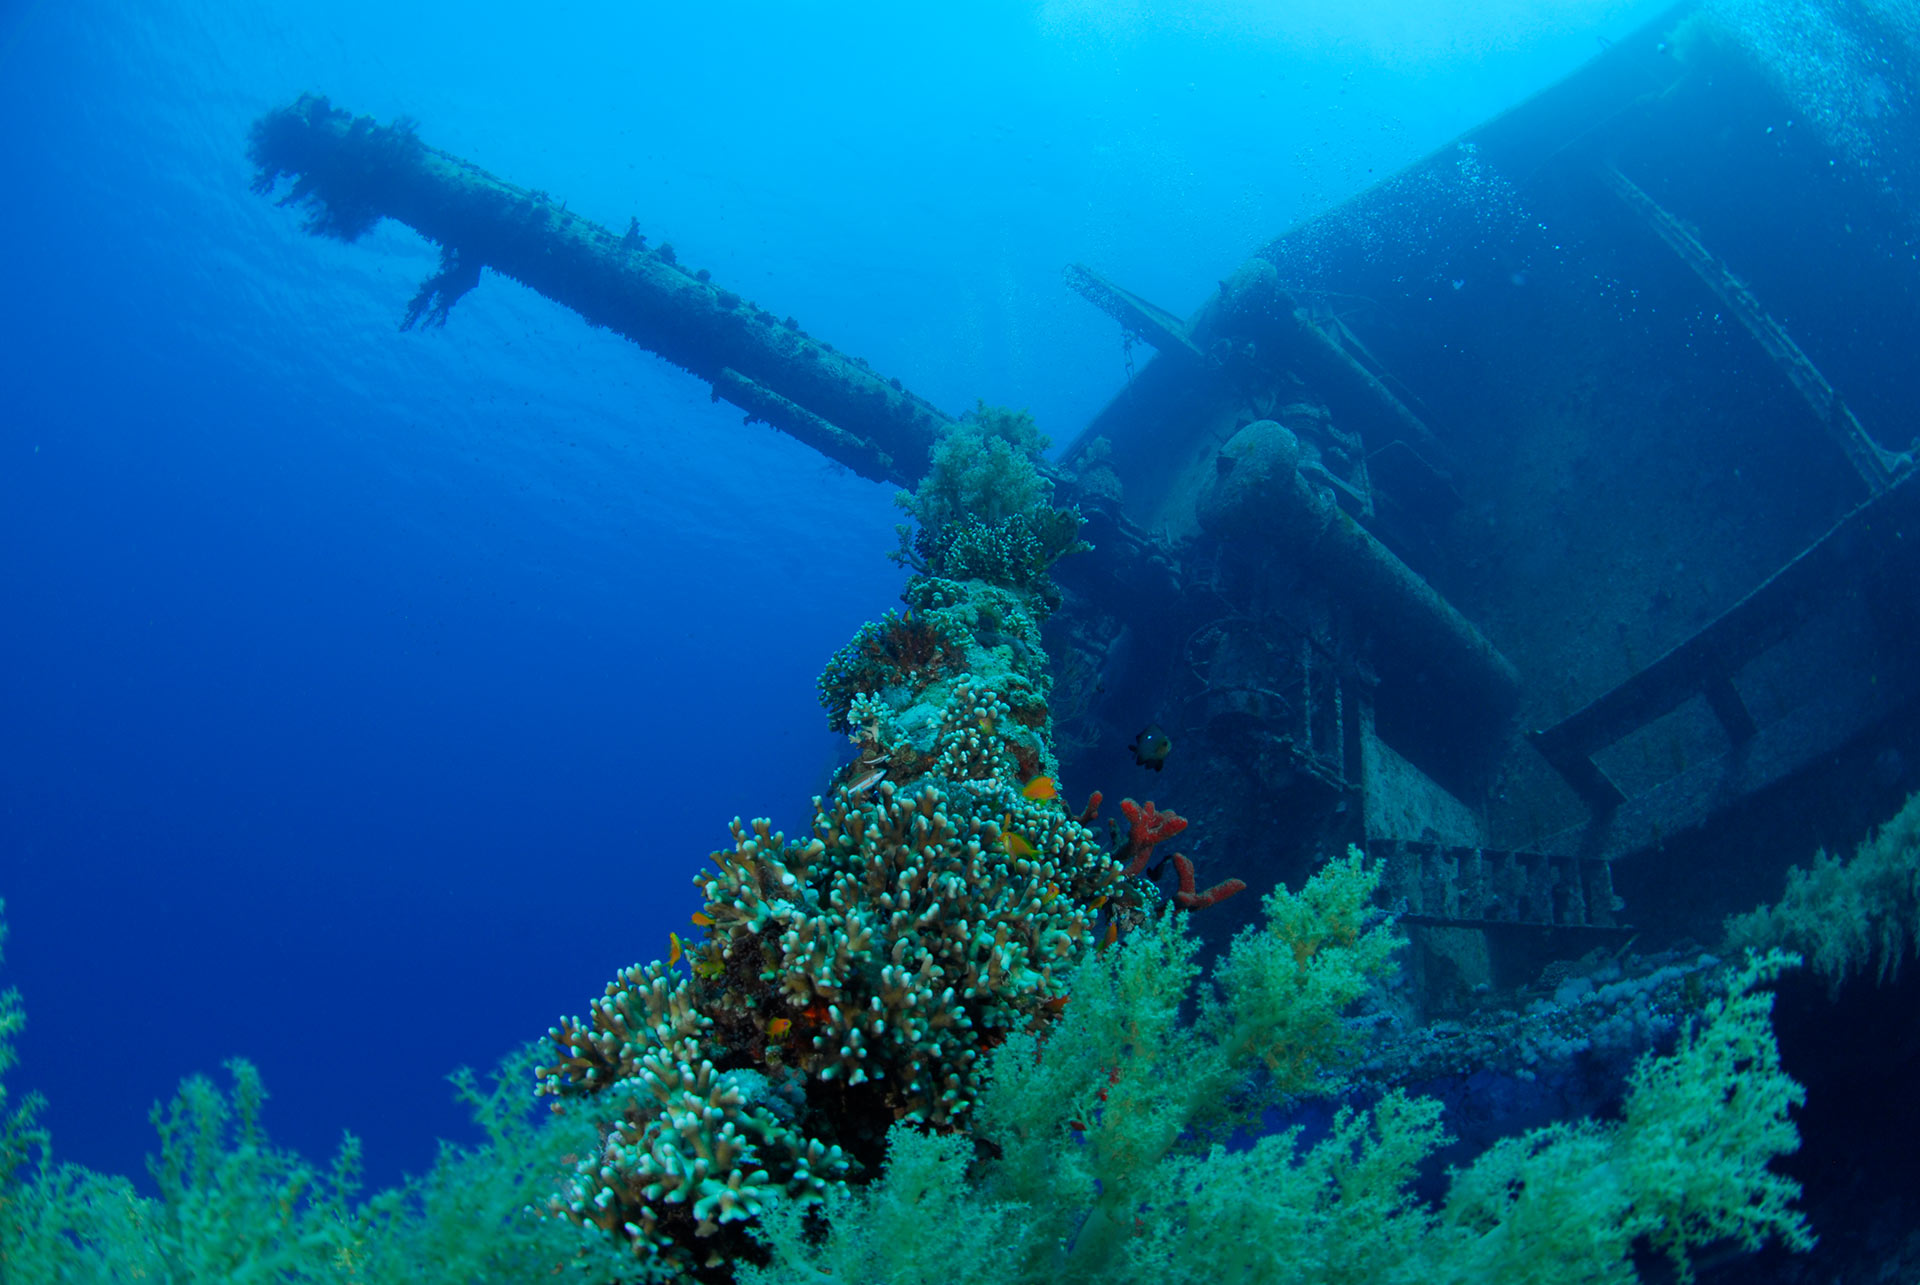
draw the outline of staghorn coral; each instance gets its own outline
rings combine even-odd
[[[778,1096],[769,1078],[750,1068],[720,1071],[708,1055],[715,1022],[698,1008],[700,978],[673,977],[658,963],[626,969],[611,982],[587,1021],[570,1018],[548,1033],[562,1055],[556,1064],[538,1068],[544,1090],[597,1098],[607,1111],[599,1154],[580,1160],[554,1209],[629,1239],[645,1257],[671,1246],[670,1265],[686,1265],[685,1242],[713,1237],[726,1225],[756,1216],[769,1187],[791,1195],[817,1195],[846,1172],[847,1161],[838,1149],[791,1128],[792,1106]],[[707,1264],[721,1261],[724,1241],[700,1255]]]
[[[978,726],[999,708],[992,694],[961,682],[951,696],[933,769],[916,789],[883,783],[864,801],[843,788],[831,803],[817,806],[811,841],[791,844],[762,824],[735,827],[735,848],[714,854],[717,871],[699,879],[724,959],[749,959],[775,998],[759,1002],[790,1024],[773,1054],[812,1080],[876,1084],[893,1115],[944,1126],[962,1119],[975,1102],[975,1066],[982,1048],[1033,1021],[1062,992],[1058,973],[1092,943],[1095,915],[1089,904],[1116,884],[1119,870],[1088,830],[1057,807],[1027,800],[1010,786],[1006,751]]]

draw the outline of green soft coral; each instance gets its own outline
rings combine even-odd
[[[1027,412],[988,406],[984,401],[947,431],[934,448],[930,469],[913,493],[902,492],[898,502],[924,526],[937,527],[969,515],[984,523],[996,523],[1044,505],[1053,490],[1033,463],[1049,443]]]
[[[1020,1257],[1019,1246],[1031,1235],[1025,1207],[981,1200],[967,1189],[967,1175],[974,1149],[965,1134],[927,1134],[900,1127],[889,1133],[884,1177],[857,1195],[844,1188],[828,1196],[819,1210],[790,1202],[766,1218],[763,1236],[773,1244],[789,1247],[807,1243],[807,1221],[820,1212],[836,1231],[817,1253],[777,1253],[765,1268],[742,1264],[736,1276],[742,1285],[843,1285],[847,1282],[884,1282],[888,1285],[996,1285],[1006,1279],[1005,1264]],[[928,1228],[944,1229],[941,1237],[928,1236]]]
[[[1354,1051],[1357,1037],[1342,1015],[1376,983],[1396,970],[1394,956],[1403,939],[1379,925],[1372,904],[1381,873],[1351,848],[1345,858],[1328,864],[1296,894],[1279,885],[1264,901],[1264,923],[1244,929],[1214,975],[1222,999],[1208,1007],[1201,1025],[1233,1060],[1253,1055],[1264,1063],[1282,1097],[1313,1091],[1322,1072]]]
[[[161,1137],[161,1152],[148,1166],[159,1192],[150,1236],[172,1279],[241,1281],[324,1280],[352,1262],[356,1241],[352,1220],[359,1175],[359,1143],[349,1134],[328,1173],[319,1174],[295,1154],[270,1144],[259,1119],[267,1094],[256,1067],[238,1058],[227,1064],[234,1087],[225,1093],[205,1076],[189,1076],[169,1105],[156,1105],[150,1117]]]
[[[1728,920],[1728,943],[1735,950],[1777,947],[1799,953],[1835,992],[1850,974],[1873,971],[1881,981],[1892,977],[1920,943],[1920,793],[1914,794],[1893,818],[1862,842],[1848,861],[1821,851],[1810,866],[1789,869],[1784,894],[1778,902]]]
[[[1090,548],[1078,536],[1083,522],[1077,509],[1051,507],[1052,483],[1037,466],[1047,442],[1028,414],[982,405],[949,429],[934,448],[928,472],[913,492],[900,491],[895,500],[915,521],[897,528],[901,545],[894,558],[923,574],[955,580],[975,580],[1038,593],[1046,610],[1058,604],[1047,572],[1063,556]]]
[[[0,1281],[148,1281],[175,1283],[349,1281],[361,1285],[551,1280],[598,1284],[655,1279],[654,1274],[599,1235],[561,1219],[536,1215],[574,1155],[597,1144],[597,1131],[586,1117],[530,1111],[535,1053],[527,1047],[505,1060],[488,1088],[465,1070],[451,1078],[485,1137],[478,1147],[444,1144],[429,1173],[357,1202],[358,1146],[350,1137],[325,1171],[272,1142],[261,1120],[267,1092],[254,1066],[230,1061],[231,1089],[199,1075],[187,1078],[171,1101],[152,1110],[161,1148],[149,1165],[157,1195],[142,1196],[127,1179],[52,1160],[48,1136],[24,1109],[0,1116],[0,1141],[11,1161],[0,1172]],[[12,1038],[24,1021],[17,994],[0,992],[0,1071],[13,1064]]]
[[[630,1285],[667,1276],[650,1270],[591,1229],[543,1213],[559,1176],[599,1141],[595,1124],[587,1115],[528,1110],[540,1049],[530,1044],[507,1056],[485,1082],[465,1067],[450,1076],[456,1095],[482,1133],[482,1142],[468,1147],[444,1141],[429,1172],[371,1198],[357,1219],[356,1279],[400,1285],[414,1281],[472,1282],[554,1281],[596,1285],[617,1280]]]
[[[940,1218],[913,1228],[900,1218],[892,1168],[873,1189],[839,1196],[827,1210],[828,1235],[802,1234],[797,1214],[767,1224],[772,1279],[830,1279],[849,1285],[939,1278],[938,1269],[997,1237],[999,1279],[1050,1285],[1305,1280],[1332,1285],[1468,1285],[1489,1280],[1570,1285],[1632,1282],[1638,1244],[1666,1253],[1681,1279],[1690,1278],[1692,1253],[1715,1242],[1809,1248],[1813,1236],[1791,1204],[1799,1189],[1767,1166],[1798,1143],[1789,1115],[1802,1092],[1780,1069],[1766,987],[1793,959],[1780,953],[1750,958],[1665,1057],[1648,1056],[1634,1068],[1620,1121],[1562,1123],[1498,1142],[1454,1175],[1437,1209],[1413,1194],[1419,1170],[1446,1141],[1438,1102],[1390,1091],[1366,1108],[1342,1107],[1324,1137],[1305,1147],[1299,1129],[1268,1135],[1237,1151],[1221,1145],[1223,1131],[1277,1096],[1331,1090],[1340,1059],[1352,1053],[1343,1018],[1352,1000],[1389,969],[1394,935],[1365,909],[1374,876],[1354,853],[1293,895],[1268,898],[1266,923],[1244,935],[1214,973],[1217,990],[1194,1023],[1182,1017],[1199,977],[1193,938],[1177,918],[1154,919],[1077,969],[1066,1015],[1048,1036],[1013,1035],[994,1057],[963,1192],[959,1146],[945,1141],[942,1165],[917,1165],[906,1187],[940,1203]],[[867,1250],[876,1218],[894,1229],[886,1263]],[[918,1135],[895,1126],[894,1165]]]
[[[37,1096],[30,1095],[17,1107],[9,1109],[6,1086],[0,1079],[0,1194],[10,1190],[16,1174],[36,1149],[45,1148],[45,1133],[36,1126],[41,1103]],[[25,1013],[17,989],[8,988],[0,992],[0,1078],[18,1062],[13,1040],[25,1026]],[[4,918],[4,901],[0,901],[0,960],[3,960],[7,928]]]
[[[1784,1073],[1770,1023],[1773,995],[1763,988],[1798,959],[1781,951],[1753,957],[1730,981],[1727,994],[1711,1001],[1668,1058],[1643,1058],[1630,1076],[1623,1120],[1617,1135],[1617,1154],[1636,1217],[1655,1246],[1667,1252],[1685,1278],[1688,1249],[1727,1237],[1752,1250],[1772,1236],[1797,1249],[1810,1248],[1814,1240],[1802,1217],[1790,1207],[1799,1194],[1798,1184],[1765,1168],[1767,1158],[1795,1151],[1799,1140],[1789,1112],[1804,1102],[1804,1089]]]

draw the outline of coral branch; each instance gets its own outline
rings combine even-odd
[[[1190,911],[1210,908],[1246,889],[1247,884],[1239,878],[1226,879],[1201,892],[1195,892],[1195,872],[1191,862],[1184,854],[1174,853],[1171,859],[1175,867],[1179,885],[1173,899],[1179,908]]]
[[[1124,863],[1124,873],[1130,876],[1140,874],[1146,869],[1155,845],[1184,831],[1189,826],[1186,819],[1171,811],[1158,812],[1150,799],[1143,806],[1130,799],[1122,799],[1121,808],[1131,826],[1129,838],[1116,857]]]

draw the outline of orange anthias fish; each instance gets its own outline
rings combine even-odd
[[[1051,777],[1042,775],[1035,778],[1027,783],[1022,790],[1023,797],[1037,801],[1051,801],[1057,797],[1056,783]]]
[[[781,1038],[791,1029],[792,1023],[790,1019],[784,1018],[772,1018],[766,1024],[766,1033],[770,1038],[777,1039]]]
[[[682,942],[676,933],[670,932],[669,936],[670,942],[670,949],[667,967],[670,969],[678,963],[682,956]]]
[[[703,912],[695,912],[691,917],[691,922],[695,925],[701,927],[710,927],[714,926],[715,922],[713,918]]]

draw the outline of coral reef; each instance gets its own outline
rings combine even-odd
[[[668,967],[658,964],[627,969],[610,983],[589,1024],[569,1019],[553,1037],[565,1051],[557,1067],[540,1067],[542,1079],[557,1072],[591,1092],[619,1085],[600,1148],[576,1164],[579,1177],[567,1212],[579,1220],[631,1238],[642,1248],[715,1235],[724,1225],[756,1216],[768,1189],[815,1196],[847,1170],[842,1152],[792,1128],[792,1108],[769,1077],[748,1066],[718,1071],[712,1061],[714,1021],[699,1010],[700,977],[668,978]]]

